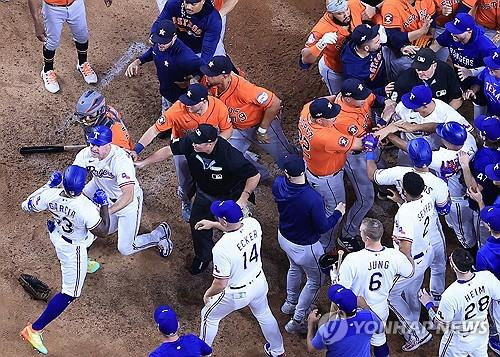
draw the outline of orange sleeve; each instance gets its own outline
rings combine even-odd
[[[215,105],[217,106],[217,110],[216,111],[217,115],[218,125],[220,131],[224,131],[229,129],[232,128],[231,120],[230,120],[227,106],[222,102],[220,101],[216,101]]]
[[[158,131],[163,132],[169,130],[173,128],[173,122],[171,118],[175,116],[175,113],[179,111],[180,106],[179,102],[177,102],[169,108],[164,112],[162,114],[155,123],[155,127]]]
[[[256,85],[249,82],[246,82],[242,91],[247,94],[249,102],[265,109],[267,109],[271,104],[275,96],[272,92],[264,88],[256,86]]]
[[[462,3],[468,7],[472,9],[476,4],[477,2],[477,0],[462,0]]]
[[[428,15],[431,16],[433,16],[437,11],[437,7],[436,3],[432,0],[427,0],[427,5],[426,7],[428,11]]]
[[[329,131],[329,138],[328,143],[325,148],[327,152],[332,153],[338,153],[336,152],[346,153],[350,150],[352,146],[354,141],[354,137],[350,135],[346,135],[339,132],[336,130],[334,131]]]
[[[132,150],[133,148],[133,144],[129,134],[127,130],[124,126],[117,122],[116,122],[112,125],[111,129],[112,133],[112,143],[123,148],[128,150]]]
[[[382,23],[385,28],[403,28],[403,20],[400,15],[400,10],[397,5],[392,2],[387,3],[384,1],[381,9]]]

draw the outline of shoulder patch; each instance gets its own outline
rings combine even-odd
[[[353,124],[349,126],[347,130],[351,135],[354,135],[358,133],[358,127],[355,125]]]
[[[384,16],[384,23],[389,24],[391,24],[393,21],[393,15],[390,13],[389,13]]]
[[[339,139],[339,145],[343,147],[346,147],[349,143],[349,142],[348,138],[347,138],[343,136],[342,135]]]
[[[165,122],[165,118],[162,114],[158,119],[157,121],[159,125],[163,125]]]
[[[261,92],[257,97],[256,99],[259,104],[263,104],[269,99],[269,95],[265,92]]]

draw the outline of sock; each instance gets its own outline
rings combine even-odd
[[[88,41],[84,43],[80,43],[76,41],[75,40],[75,45],[77,49],[78,57],[78,61],[79,65],[81,65],[86,62],[87,62],[87,55],[88,45]]]
[[[374,346],[374,356],[377,357],[385,357],[389,356],[389,349],[387,342],[380,346]]]
[[[54,66],[53,65],[55,54],[55,50],[48,50],[44,45],[43,47],[44,67],[44,69],[43,67],[44,72],[49,72],[47,71],[53,70]]]
[[[43,330],[48,324],[59,316],[75,298],[60,292],[59,292],[50,300],[46,308],[36,321],[32,324],[32,328],[37,331]]]

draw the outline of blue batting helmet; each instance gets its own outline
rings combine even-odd
[[[438,136],[450,143],[459,146],[463,145],[467,137],[467,132],[464,126],[459,123],[454,121],[450,121],[443,124],[438,124],[436,128],[436,132]]]
[[[112,142],[112,132],[110,128],[106,126],[102,125],[94,127],[93,127],[91,131],[88,133],[88,137],[87,141],[91,144],[98,146],[103,146]]]
[[[407,149],[410,158],[412,162],[414,167],[423,168],[429,166],[432,160],[432,150],[430,145],[426,139],[422,138],[415,138],[408,142]]]
[[[76,196],[80,195],[86,183],[87,173],[87,169],[76,165],[70,165],[65,171],[63,177],[63,187],[66,193],[71,196]]]
[[[95,90],[86,90],[81,96],[78,100],[76,106],[75,116],[77,121],[84,125],[88,126],[92,126],[97,124],[105,116],[106,112],[106,106],[105,97],[99,92]]]

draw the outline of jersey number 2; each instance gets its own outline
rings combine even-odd
[[[252,248],[249,259],[248,261],[250,262],[254,261],[257,262],[259,256],[258,256],[256,243],[255,243]],[[243,253],[244,263],[244,269],[247,269],[247,252],[245,252]]]

